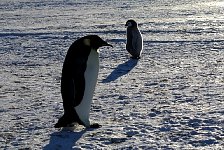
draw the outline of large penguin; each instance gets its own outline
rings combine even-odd
[[[58,121],[55,125],[55,128],[66,127],[70,127],[76,123],[83,125],[88,128],[96,128],[101,126],[97,124],[90,124],[89,117],[91,103],[97,80],[99,68],[99,57],[98,48],[105,46],[109,46],[114,47],[109,44],[96,35],[89,35],[81,38],[75,41],[70,47],[65,58],[62,70],[61,85],[61,91],[63,102],[64,114]]]
[[[132,56],[132,58],[137,59],[139,59],[141,56],[142,51],[143,47],[143,41],[142,36],[138,28],[138,26],[136,22],[137,21],[132,20],[128,20],[125,25],[127,28],[127,38],[126,49]]]

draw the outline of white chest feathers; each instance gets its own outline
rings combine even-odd
[[[97,81],[99,69],[99,53],[95,50],[92,49],[89,55],[87,62],[86,70],[84,74],[85,80],[85,87],[84,94],[83,98],[81,102],[75,109],[78,115],[81,120],[85,125],[87,127],[91,126],[90,125],[89,116],[92,100],[95,88]]]

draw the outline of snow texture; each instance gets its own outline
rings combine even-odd
[[[0,149],[8,150],[15,149],[42,149],[46,150],[87,149],[160,149],[168,150],[185,149],[203,150],[214,149],[220,150],[224,148],[224,14],[224,2],[212,0],[160,0],[156,1],[138,0],[126,0],[122,1],[116,0],[96,0],[92,1],[86,0],[78,1],[74,0],[41,0],[37,1],[25,0],[0,0],[0,123]],[[103,126],[98,129],[85,129],[79,125],[73,132],[52,128],[63,113],[62,101],[60,93],[60,81],[62,65],[67,51],[72,42],[78,38],[90,34],[96,34],[113,45],[115,48],[100,48],[100,71],[91,109],[90,119],[92,123],[99,123]],[[138,23],[144,39],[144,49],[141,60],[132,60],[125,49],[126,33],[125,22],[129,19],[135,19]]]

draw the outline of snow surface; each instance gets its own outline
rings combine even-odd
[[[224,13],[224,2],[211,0],[153,0],[149,1],[143,0],[128,1],[110,0],[106,1],[100,0],[84,0],[80,1],[74,0],[0,0],[0,7],[0,101],[0,149],[42,149],[46,150],[75,149],[194,149],[198,150],[205,149],[224,149]],[[100,48],[100,70],[90,115],[91,122],[101,123],[102,128],[96,129],[85,129],[80,125],[73,132],[59,131],[53,127],[59,117],[63,114],[62,101],[60,93],[60,81],[62,65],[68,48],[75,39],[90,34],[96,34],[115,46],[112,48]],[[137,20],[144,39],[144,46],[143,57],[138,61],[131,59],[125,49],[126,35],[125,22],[131,18]]]

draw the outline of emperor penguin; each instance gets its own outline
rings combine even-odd
[[[128,20],[125,25],[127,28],[127,38],[126,49],[132,56],[132,58],[137,59],[139,59],[141,56],[142,51],[143,47],[143,39],[140,31],[139,31],[137,22],[133,20]]]
[[[67,127],[71,127],[75,124],[83,125],[87,128],[97,128],[101,126],[98,123],[90,124],[89,117],[90,109],[93,96],[97,80],[99,69],[99,57],[98,48],[105,46],[109,46],[114,47],[96,35],[87,35],[75,41],[69,48],[63,64],[61,82],[61,93],[63,101],[64,114],[58,121],[55,125],[55,128]]]

